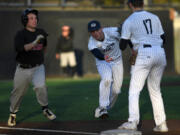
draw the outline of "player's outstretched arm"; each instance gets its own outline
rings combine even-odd
[[[104,58],[104,54],[101,53],[100,50],[99,51],[96,47],[95,49],[91,50],[91,52],[94,56],[100,60],[106,60]]]

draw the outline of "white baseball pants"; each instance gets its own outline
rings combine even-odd
[[[132,72],[130,84],[129,93],[129,117],[128,121],[136,121],[139,123],[140,116],[139,113],[139,97],[141,90],[142,90],[145,83],[146,77],[147,79],[148,89],[150,96],[150,97],[152,104],[154,117],[156,125],[159,125],[166,120],[166,118],[163,101],[161,94],[160,88],[160,84],[164,69],[165,69],[166,63],[166,58],[165,54],[164,49],[159,46],[152,46],[152,48],[143,48],[143,47],[138,50],[138,54],[135,65]]]
[[[97,68],[99,73],[101,77],[101,81],[99,87],[99,106],[105,108],[110,109],[114,104],[120,91],[122,85],[123,77],[123,68],[122,57],[118,62],[114,63],[108,63],[104,61],[100,63],[98,63]]]

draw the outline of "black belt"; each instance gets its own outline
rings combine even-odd
[[[144,44],[143,47],[146,48],[151,48],[152,46],[148,44]]]
[[[146,48],[150,48],[153,47],[149,44],[144,44],[143,47]],[[161,48],[163,48],[163,45],[161,45]]]
[[[38,66],[42,64],[19,64],[20,67],[26,69],[32,68]]]

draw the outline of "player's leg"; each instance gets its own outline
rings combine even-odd
[[[76,64],[77,66],[75,53],[76,52],[72,51],[68,53],[68,60],[71,70],[71,76],[75,76],[74,75],[76,71]]]
[[[99,87],[99,106],[96,110],[95,113],[95,117],[97,118],[101,116],[101,114],[105,113],[106,115],[107,113],[107,107],[108,107],[110,103],[109,99],[110,95],[110,90],[112,79],[112,74],[110,65],[108,63],[104,62],[105,63],[101,63],[97,65],[97,68],[99,73],[101,77],[101,79]]]
[[[60,53],[60,67],[62,68],[63,72],[64,75],[68,75],[68,71],[69,73],[68,68],[68,60],[67,53]]]
[[[140,116],[139,111],[139,97],[141,90],[142,90],[145,83],[145,81],[149,73],[149,71],[151,67],[151,59],[149,59],[148,61],[147,56],[141,56],[141,55],[137,57],[135,66],[133,68],[133,72],[131,74],[130,84],[129,93],[129,99],[128,97],[129,103],[129,115],[128,122],[123,123],[120,127],[117,128],[124,129],[131,129],[136,130],[139,123]]]
[[[106,107],[108,106],[110,102],[109,101],[110,90],[112,79],[112,74],[110,65],[105,63],[102,63],[97,66],[98,70],[99,73],[101,77],[101,81],[99,87],[99,103],[101,107]]]
[[[144,68],[140,66],[135,66],[134,68],[134,72],[132,74],[130,82],[129,95],[129,117],[128,121],[137,121],[138,124],[139,122],[139,117],[140,119],[139,110],[139,97],[141,90],[142,90],[145,83],[145,81],[149,72],[149,70]]]
[[[43,113],[48,119],[53,120],[57,117],[48,109],[48,97],[47,88],[45,82],[45,70],[44,65],[40,65],[40,66],[34,68],[33,71],[32,77],[32,81],[36,95],[36,97],[38,102],[42,107]]]
[[[75,54],[74,51],[68,53],[68,58],[69,64],[71,67],[75,67],[77,65],[76,60]]]
[[[132,68],[134,68],[132,73],[130,81],[129,96],[129,117],[128,121],[137,121],[138,124],[139,122],[140,117],[139,112],[139,97],[140,93],[143,88],[147,77],[151,68],[152,59],[151,58],[147,59],[147,56],[138,56],[136,62],[135,66]]]
[[[159,60],[159,65],[157,64],[152,68],[148,78],[147,84],[148,82],[148,88],[153,108],[153,111],[155,122],[157,126],[157,130],[164,132],[168,131],[168,129],[166,125],[166,117],[165,112],[164,105],[162,97],[160,88],[160,84],[166,63],[165,57]],[[157,57],[155,58],[157,61]],[[157,56],[159,57],[161,57],[162,56]]]
[[[16,113],[18,112],[20,104],[24,95],[26,92],[30,81],[29,81],[30,79],[28,71],[27,70],[29,69],[23,69],[18,66],[17,66],[14,78],[13,86],[14,88],[11,93],[10,98],[10,116],[8,121],[8,125],[11,126],[15,126],[16,124]]]
[[[112,108],[116,101],[118,97],[118,95],[121,91],[121,88],[123,80],[123,64],[121,59],[119,62],[112,66],[112,74],[113,78],[112,76],[113,80],[112,83],[110,99],[110,103],[109,108]]]

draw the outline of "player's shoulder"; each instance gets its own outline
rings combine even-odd
[[[95,48],[97,47],[95,47],[97,43],[97,39],[96,41],[91,35],[89,38],[88,47],[88,49],[91,50]]]
[[[48,36],[47,32],[43,29],[41,28],[36,28],[36,32],[39,34],[43,34],[44,36]]]
[[[138,20],[142,17],[146,17],[157,18],[155,19],[159,18],[157,15],[151,12],[143,10],[139,11],[137,11],[131,14],[126,20],[129,21],[135,22],[133,21]]]
[[[118,32],[118,27],[105,27],[104,29],[103,27],[103,32],[110,36],[113,35]]]
[[[89,37],[89,41],[88,45],[94,44],[97,40],[95,39],[91,36]]]
[[[146,14],[150,15],[156,18],[158,18],[158,16],[157,15],[153,13],[148,11],[144,11],[145,13]]]
[[[118,27],[104,27],[103,30],[103,32],[113,32],[118,30]]]
[[[16,32],[16,36],[20,36],[24,35],[25,31],[24,27],[23,29],[21,29]]]
[[[47,33],[46,32],[44,29],[40,28],[36,28],[36,31],[43,33]]]
[[[135,18],[137,18],[137,14],[136,13],[132,13],[132,14],[128,16],[125,20],[123,24],[126,23],[134,22]]]

